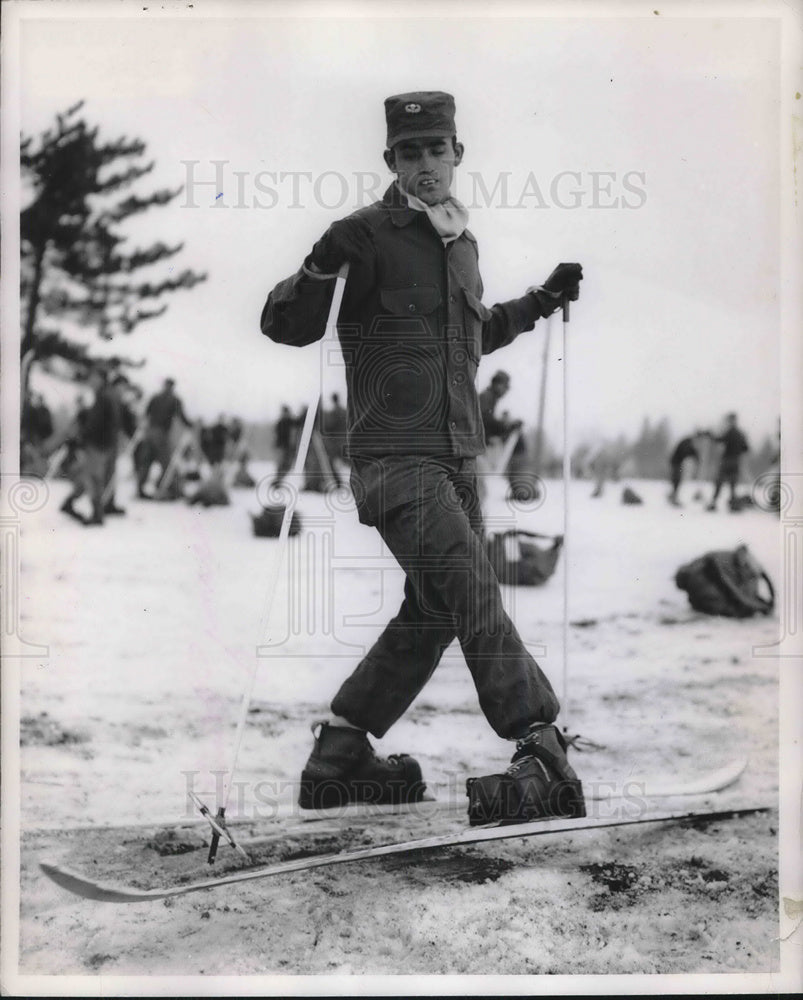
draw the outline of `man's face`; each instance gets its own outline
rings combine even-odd
[[[448,137],[427,137],[402,140],[385,152],[386,163],[395,174],[402,190],[417,197],[427,205],[439,204],[448,198],[456,166],[460,164],[463,154],[463,146]]]

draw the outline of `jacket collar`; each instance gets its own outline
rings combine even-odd
[[[395,226],[400,228],[408,225],[424,214],[410,207],[394,181],[388,188],[383,196],[382,203],[388,210],[391,220]],[[467,228],[462,235],[472,242],[477,243],[475,238]]]
[[[409,206],[395,182],[393,182],[386,191],[383,197],[383,203],[388,210],[393,224],[398,227],[407,226],[422,214]]]

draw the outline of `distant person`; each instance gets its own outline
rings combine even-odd
[[[305,457],[303,490],[324,493],[331,485],[342,486],[343,482],[334,463],[334,448],[328,447],[323,430],[326,415],[318,404],[308,449]],[[306,418],[306,408],[300,412],[298,419],[299,434],[303,432],[303,428]]]
[[[699,472],[700,456],[697,446],[698,441],[703,435],[698,429],[693,435],[685,437],[679,441],[670,457],[670,479],[671,491],[668,498],[670,503],[676,506],[681,506],[678,495],[679,488],[684,477],[684,469],[688,470],[693,463],[695,470],[695,476]]]
[[[53,422],[51,413],[41,394],[31,393],[26,399],[23,405],[21,421],[21,430],[22,438],[38,448],[42,447],[53,434]]]
[[[74,487],[61,507],[61,511],[86,525],[104,525],[104,492],[113,475],[117,455],[118,437],[121,425],[120,418],[120,408],[103,369],[96,367],[89,372],[89,383],[94,393],[93,403],[80,415],[80,424],[78,428],[78,465],[75,472]],[[74,509],[74,502],[84,494],[89,494],[93,512],[88,520]]]
[[[229,441],[229,428],[222,414],[215,423],[207,427],[202,427],[200,437],[200,446],[205,458],[214,471],[224,462]]]
[[[139,497],[143,499],[153,499],[144,489],[153,463],[157,462],[161,469],[159,487],[171,485],[161,481],[169,466],[173,452],[171,433],[174,421],[177,417],[187,429],[193,426],[185,412],[181,401],[174,391],[175,381],[171,378],[166,378],[162,390],[151,399],[146,409],[146,429],[138,452],[137,489]]]
[[[241,488],[250,488],[256,485],[256,481],[251,474],[248,468],[248,463],[250,460],[250,453],[247,447],[243,446],[238,449],[236,460],[237,466],[232,485]]]
[[[347,413],[340,400],[339,394],[335,392],[331,394],[331,405],[329,409],[324,410],[322,420],[322,439],[333,470],[337,474],[337,463],[344,461],[345,455],[347,424]]]
[[[493,376],[487,387],[477,394],[486,445],[486,450],[477,456],[476,460],[478,477],[477,481],[478,495],[481,503],[486,503],[488,492],[486,478],[496,474],[505,436],[509,432],[509,428],[496,414],[496,408],[502,398],[508,393],[510,386],[510,375],[505,371],[499,370]]]
[[[294,448],[297,436],[297,423],[288,405],[282,405],[279,418],[275,427],[275,433],[274,444],[278,452],[277,469],[271,485],[276,486],[280,485],[292,467],[294,458]]]
[[[41,395],[32,393],[26,396],[22,409],[20,427],[20,474],[45,475],[47,471],[46,450],[46,443],[53,433],[53,423],[50,411]]]
[[[707,508],[708,511],[716,511],[718,498],[723,485],[727,484],[730,489],[730,503],[733,508],[737,501],[737,485],[740,479],[742,456],[750,449],[745,435],[738,426],[736,413],[728,413],[725,418],[725,430],[720,436],[710,435],[713,441],[722,445],[714,492],[710,503]]]
[[[244,447],[243,438],[244,428],[243,423],[238,417],[232,417],[228,424],[228,440],[226,458],[232,461],[239,461],[240,451]]]
[[[496,417],[495,413],[497,404],[508,393],[510,386],[510,375],[505,371],[500,370],[495,373],[486,389],[479,393],[479,404],[486,441],[494,438],[503,439],[510,429],[503,420]]]
[[[506,429],[504,437],[505,448],[513,435],[517,436],[511,452],[507,467],[503,470],[509,483],[508,498],[521,502],[536,499],[539,494],[536,477],[528,462],[528,452],[525,438],[522,432],[522,421],[511,419],[509,411],[505,410],[500,417]]]
[[[116,470],[120,444],[120,433],[131,439],[136,435],[138,421],[131,397],[132,387],[124,375],[118,374],[111,379],[110,386],[110,393],[118,412],[118,426],[119,432],[114,444],[114,457],[108,464],[107,471],[108,479],[104,485],[103,500],[104,515],[125,516],[125,509],[117,505],[115,496],[116,486]]]
[[[607,446],[603,446],[598,452],[590,464],[595,480],[595,488],[592,494],[592,498],[599,498],[603,496],[605,484],[613,476],[613,462]]]

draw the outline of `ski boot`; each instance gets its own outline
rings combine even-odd
[[[517,748],[510,765],[504,773],[468,779],[466,788],[469,800],[468,815],[471,826],[491,823],[514,823],[555,816],[578,818],[586,815],[582,784],[566,759],[566,744],[557,727],[547,724],[534,724],[523,738],[517,741]]]
[[[386,759],[376,756],[364,731],[317,722],[311,727],[316,738],[313,750],[302,772],[298,806],[304,809],[328,809],[359,803],[376,805],[418,802],[424,798],[426,787],[419,764],[408,754],[391,755]]]

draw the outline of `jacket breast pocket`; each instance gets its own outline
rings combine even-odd
[[[482,356],[482,331],[484,322],[490,319],[492,314],[472,292],[464,288],[463,292],[465,304],[464,312],[466,333],[467,347],[474,361],[478,364]]]
[[[397,333],[409,336],[418,334],[428,338],[437,335],[435,315],[441,303],[440,287],[431,283],[397,288],[384,288],[380,290],[380,299],[384,316],[378,318],[377,328],[384,333]]]

